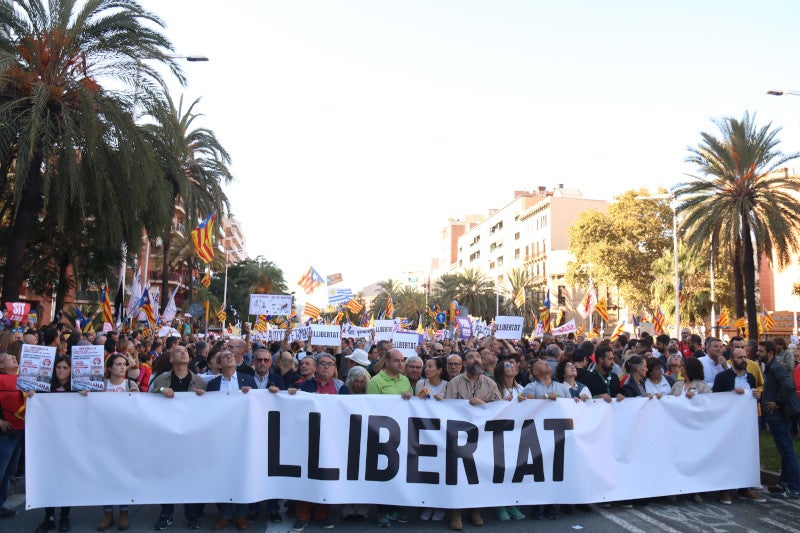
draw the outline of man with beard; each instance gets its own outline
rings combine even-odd
[[[777,449],[782,458],[782,463],[779,486],[780,492],[771,495],[775,498],[800,500],[800,465],[792,442],[790,426],[792,417],[800,413],[800,402],[796,395],[792,379],[776,357],[777,351],[776,345],[771,341],[760,341],[756,352],[759,359],[764,365],[765,383],[761,398],[764,415]]]
[[[461,399],[468,400],[471,405],[475,406],[490,402],[501,400],[501,395],[495,381],[485,375],[480,354],[475,350],[467,352],[464,360],[466,372],[455,377],[449,382],[446,393],[446,399]],[[463,530],[462,517],[462,510],[454,508],[451,515],[450,528],[456,531]],[[470,509],[470,522],[475,526],[482,526],[484,522],[478,509]]]
[[[602,345],[596,348],[595,355],[595,367],[593,371],[587,373],[584,377],[583,383],[589,388],[593,398],[601,398],[610,403],[614,397],[618,401],[622,401],[624,397],[621,393],[621,389],[618,376],[612,372],[614,364],[614,356],[610,346]]]
[[[734,391],[738,394],[744,394],[748,391],[752,391],[751,393],[754,398],[759,399],[762,392],[756,388],[756,378],[747,370],[748,364],[748,358],[743,348],[734,348],[730,360],[732,366],[715,376],[712,392],[725,392]],[[751,488],[742,490],[740,494],[741,498],[760,503],[765,503],[766,499],[760,491]],[[719,498],[720,503],[729,505],[733,502],[729,491],[721,491]]]

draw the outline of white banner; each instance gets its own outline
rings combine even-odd
[[[404,357],[407,358],[413,356],[418,355],[417,349],[419,344],[419,334],[415,332],[414,333],[404,332],[396,332],[393,334],[392,343],[394,348],[402,352]]]
[[[553,336],[564,336],[570,334],[568,333],[573,333],[577,332],[577,327],[573,318],[570,321],[563,325],[559,327],[554,328],[552,331]]]
[[[524,317],[516,316],[497,316],[495,319],[496,328],[495,333],[495,338],[500,339],[506,339],[517,340],[521,339],[524,321]]]
[[[311,325],[311,344],[321,346],[341,346],[341,326],[337,325]]]
[[[391,340],[393,333],[395,329],[395,320],[374,320],[375,339],[375,343],[381,340]]]
[[[237,392],[177,393],[173,399],[146,393],[38,394],[28,400],[26,422],[26,507],[213,502],[253,502],[275,497],[336,504],[355,502],[421,507],[462,508],[553,503],[589,503],[758,486],[759,462],[756,403],[750,396],[725,393],[656,399],[630,398],[620,402],[556,400],[499,401],[475,407],[462,400],[402,400],[398,396],[374,395],[337,396],[252,390],[248,395]],[[149,449],[180,451],[181,458],[215,457],[200,468],[142,468],[140,462],[128,460]],[[70,443],[53,453],[53,440]],[[719,450],[725,450],[725,460],[720,460]]]
[[[277,315],[290,316],[292,308],[292,295],[250,294],[249,314],[254,315]]]

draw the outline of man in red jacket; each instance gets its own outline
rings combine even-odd
[[[17,380],[18,364],[15,357],[7,353],[1,353],[0,358],[0,414],[2,418],[0,422],[0,476],[0,518],[8,518],[17,515],[16,510],[10,510],[3,507],[8,495],[11,478],[16,471],[22,447],[24,428],[24,405],[23,394],[17,388]]]

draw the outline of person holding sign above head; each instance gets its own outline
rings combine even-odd
[[[448,383],[445,395],[446,399],[457,399],[468,400],[471,406],[478,406],[486,403],[501,400],[501,395],[497,385],[494,380],[485,375],[480,355],[475,349],[466,353],[464,361],[466,372],[455,377]],[[463,529],[461,509],[453,509],[451,514],[450,529],[458,531]],[[484,521],[480,514],[479,509],[470,509],[470,522],[476,526],[483,525]]]
[[[367,390],[367,394],[399,394],[405,400],[409,400],[413,394],[413,389],[408,379],[404,374],[405,361],[402,351],[390,348],[383,359],[382,370],[370,380]],[[410,520],[401,510],[387,506],[379,505],[376,506],[379,516],[377,524],[381,527],[387,527],[394,521],[401,523],[406,523]],[[391,342],[383,345],[391,347]],[[379,340],[379,351],[381,346]]]

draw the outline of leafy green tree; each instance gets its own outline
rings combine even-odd
[[[249,306],[250,294],[288,294],[288,287],[281,269],[273,262],[260,256],[254,259],[248,259],[228,267],[228,275],[227,307],[231,316],[238,316],[243,321],[247,321]],[[220,302],[224,299],[224,274],[214,276],[209,290]]]
[[[690,148],[687,161],[696,165],[698,174],[690,176],[690,180],[677,186],[674,191],[687,243],[697,250],[707,242],[718,243],[715,252],[733,255],[735,285],[744,284],[744,304],[751,339],[758,338],[756,290],[755,284],[757,268],[755,254],[777,261],[778,267],[784,267],[800,246],[800,218],[796,217],[800,209],[800,180],[795,176],[776,170],[790,160],[800,157],[799,153],[785,154],[778,150],[780,128],[772,128],[771,123],[759,128],[752,117],[746,112],[741,120],[729,117],[715,122],[721,136],[701,132],[701,144]],[[736,293],[738,315],[741,295]]]
[[[576,260],[568,263],[565,279],[567,285],[587,287],[591,274],[595,286],[604,285],[618,288],[620,296],[633,307],[651,304],[654,275],[651,268],[653,260],[661,256],[665,250],[672,250],[672,210],[666,202],[661,200],[645,200],[636,198],[649,195],[646,190],[630,190],[617,197],[605,213],[594,211],[584,211],[569,229],[569,251]]]
[[[393,296],[393,303],[395,307],[395,316],[407,318],[413,321],[414,327],[418,325],[420,317],[427,315],[425,300],[425,294],[409,286],[404,286],[397,290],[395,296]]]
[[[372,313],[377,317],[385,310],[390,294],[392,297],[393,304],[395,307],[395,316],[399,316],[397,309],[397,303],[395,300],[395,296],[403,286],[401,282],[390,278],[386,280],[378,283],[378,293],[372,303]]]
[[[131,117],[135,91],[111,91],[102,86],[108,79],[138,89],[144,102],[153,87],[165,86],[155,64],[165,64],[183,82],[177,62],[169,57],[173,47],[161,32],[163,22],[131,0],[77,2],[73,0],[14,0],[0,3],[0,168],[13,173],[13,183],[3,189],[11,194],[10,229],[3,274],[2,301],[15,300],[26,274],[24,270],[27,243],[41,213],[54,223],[54,230],[61,231],[69,217],[101,219],[102,231],[92,237],[105,244],[135,243],[140,239],[143,224],[148,230],[163,226],[164,210],[154,218],[143,213],[146,205],[164,198],[153,178],[151,152]]]

